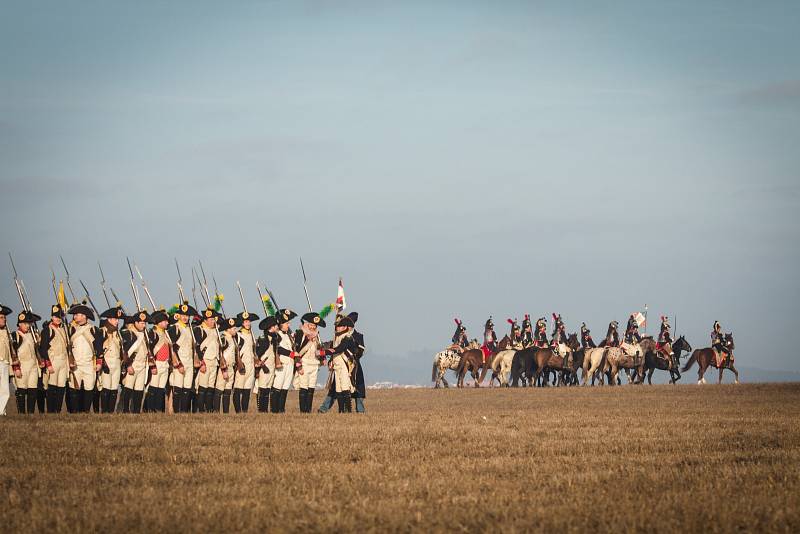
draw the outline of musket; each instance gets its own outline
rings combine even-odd
[[[72,303],[77,303],[78,301],[73,290],[71,286],[70,279],[70,275],[62,255],[59,256],[59,257],[66,274],[66,282],[72,298]]]
[[[223,372],[227,371],[227,363],[222,353],[223,351],[223,338],[215,321],[215,330],[218,338],[220,355],[219,354],[220,362],[220,368]],[[202,262],[198,260],[203,278],[201,285],[206,297],[206,304],[210,309],[212,306],[212,301],[208,290],[207,281],[203,267]]]
[[[11,253],[9,251],[9,257],[12,267],[15,285],[21,305],[24,311],[34,313],[33,309],[24,287],[23,281],[19,278]],[[44,366],[38,350],[39,340],[40,339],[36,322],[31,323],[31,332],[33,337],[34,347],[34,354],[39,370]]]
[[[243,296],[243,292],[239,281],[237,280],[236,284],[240,295],[240,298],[242,302],[243,310],[246,314],[249,313],[247,307],[245,300]],[[251,327],[249,330],[251,338],[253,345],[253,351],[255,356],[256,344],[256,340]],[[241,357],[237,364],[237,365],[241,365]]]
[[[181,304],[188,302],[185,296],[180,268],[177,259],[175,257],[175,263],[178,276],[177,287]],[[194,370],[195,374],[198,368],[200,360],[198,359],[196,351],[196,340],[193,329],[194,327],[190,321],[189,328],[192,339],[192,352],[193,362]],[[196,298],[195,300],[195,310],[196,308]]]
[[[98,266],[101,276],[101,282],[100,282],[104,297],[107,303],[109,309],[112,307],[107,293],[106,282],[104,274],[101,266],[98,260]]]
[[[123,313],[125,313],[124,307],[122,304],[122,300],[118,298],[118,297],[113,288],[109,286],[109,289],[115,301],[115,302],[119,303],[119,305]]]
[[[84,283],[79,278],[79,283],[80,283],[85,293],[87,299],[89,303],[96,315],[97,315],[98,319],[100,318],[100,313],[98,309],[93,302],[89,293],[88,289]]]
[[[310,299],[309,292],[307,286],[307,279],[303,264],[302,257],[300,257],[300,262],[303,279],[303,284],[309,310],[309,312],[313,312],[313,308]]]
[[[154,312],[157,308],[156,304],[139,269],[137,264],[134,263],[134,267],[138,276],[140,280],[141,285],[151,305]]]
[[[148,387],[150,380],[150,376],[155,373],[156,369],[155,364],[155,360],[149,343],[146,328],[144,334],[144,343],[147,350],[146,358],[149,369],[149,372],[147,377],[145,386]],[[131,265],[130,259],[126,257],[130,274],[130,285],[138,313],[142,312],[140,297],[135,283],[133,269]]]
[[[194,267],[192,267],[192,277],[193,285],[192,289],[193,301],[195,308],[199,311],[196,299],[196,292],[197,278],[196,273]],[[203,299],[203,294],[201,291],[201,299]],[[206,306],[209,306],[208,302],[205,302]]]
[[[61,319],[60,324],[61,324],[60,328],[63,332],[65,336],[65,342],[67,354],[69,375],[72,380],[74,389],[80,389],[80,385],[74,373],[74,370],[77,366],[75,362],[71,339],[66,322],[66,310],[62,310],[64,313],[64,318]],[[55,284],[55,276],[51,266],[53,291],[54,293],[55,301],[60,304],[58,297],[58,293]]]
[[[51,274],[51,283],[56,301],[56,302],[60,304],[58,301],[58,295],[56,287],[56,277],[53,270],[52,266],[50,266]]]

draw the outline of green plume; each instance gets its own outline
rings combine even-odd
[[[222,305],[222,301],[224,300],[224,296],[220,294],[214,296],[214,303],[213,307],[216,312],[220,312]]]
[[[262,298],[266,312],[268,316],[274,316],[276,315],[276,311],[268,295],[264,295]]]
[[[172,315],[178,312],[179,310],[179,306],[176,304],[175,304],[168,310],[168,314],[171,315]]]
[[[319,314],[322,319],[324,319],[335,309],[335,305],[336,304],[332,303],[327,305],[320,310]]]

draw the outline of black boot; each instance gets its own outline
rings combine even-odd
[[[302,414],[306,412],[306,389],[301,387],[298,391],[298,402],[299,410]]]
[[[46,392],[49,390],[45,390],[43,383],[40,377],[40,385],[37,390],[36,403],[38,410],[38,412],[43,414],[47,412],[46,407]]]
[[[271,405],[271,413],[280,413],[280,406],[281,390],[273,388],[271,391],[271,397],[270,401]]]
[[[92,409],[94,397],[95,397],[95,392],[92,388],[92,390],[81,390],[81,411],[85,413],[90,413]]]
[[[134,390],[131,394],[131,412],[137,414],[141,413],[143,396],[144,396],[144,391],[138,391]]]
[[[152,387],[147,389],[146,393],[144,394],[144,398],[142,410],[145,413],[149,413],[153,411],[153,398],[154,392]]]
[[[200,401],[200,389],[198,386],[197,390],[193,389],[189,389],[189,395],[191,407],[191,413],[199,413],[201,404]]]
[[[340,413],[344,413],[345,411],[344,394],[344,392],[340,392],[336,394],[336,395],[338,407],[338,412]]]
[[[191,388],[181,388],[180,390],[182,394],[181,403],[181,413],[191,413],[191,396],[192,392]]]
[[[242,409],[241,403],[242,397],[242,390],[239,388],[234,388],[233,393],[233,402],[235,413],[241,413]]]
[[[66,387],[57,387],[55,392],[54,409],[54,413],[61,413],[66,390]]]
[[[313,404],[314,388],[308,388],[306,391],[307,400],[306,401],[307,413],[312,413],[313,408]]]
[[[182,413],[183,388],[174,387],[172,395],[172,404],[174,413]]]
[[[258,392],[257,401],[257,410],[261,413],[265,413],[269,411],[269,402],[270,392],[271,388],[259,388]]]
[[[247,413],[249,409],[249,405],[251,393],[251,389],[241,389],[241,409],[243,413]]]
[[[38,397],[38,389],[28,388],[26,391],[26,406],[27,414],[34,414],[36,410]]]
[[[193,411],[205,412],[206,394],[207,388],[203,387],[199,387],[195,396],[195,404],[193,407]]]
[[[344,409],[345,413],[352,413],[352,394],[349,392],[343,392],[344,400]]]
[[[46,407],[47,413],[57,413],[55,408],[58,394],[58,388],[54,386],[49,386],[46,392]]]
[[[132,391],[128,388],[123,386],[122,390],[121,399],[122,413],[130,413],[131,401],[131,395]]]
[[[288,389],[284,389],[286,390],[281,390],[280,405],[280,413],[285,413],[286,410],[285,410],[288,393]]]
[[[221,400],[222,396],[222,391],[213,388],[212,392],[212,396],[211,411],[214,413],[220,413]]]
[[[73,388],[69,388],[67,392],[67,405],[69,413],[80,413],[80,407],[81,391]]]
[[[105,413],[113,413],[115,412],[118,393],[116,390],[108,390],[107,392],[105,408]]]
[[[229,413],[230,409],[231,398],[231,394],[232,390],[224,390],[222,393],[222,405],[223,413]]]
[[[160,413],[166,413],[166,388],[159,388],[158,392],[157,399],[156,411]]]
[[[105,390],[96,391],[98,390],[93,390],[92,407],[92,411],[95,413],[100,413],[101,409],[101,405],[100,401],[101,395]]]

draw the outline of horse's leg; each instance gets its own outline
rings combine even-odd
[[[652,367],[648,369],[647,380],[648,381],[648,385],[652,385],[652,376],[654,372],[655,367]]]
[[[719,369],[718,384],[722,384],[722,376],[723,378],[724,367],[722,367],[720,368]]]
[[[442,373],[441,378],[445,388],[449,388],[449,384],[446,379],[446,371],[445,369]]]
[[[699,361],[698,362],[699,366],[698,373],[698,384],[705,384],[706,382],[703,376],[706,370],[706,365],[705,365]]]
[[[735,377],[735,384],[739,384],[739,377],[738,372],[735,368],[732,362],[729,367],[732,372],[734,373]]]

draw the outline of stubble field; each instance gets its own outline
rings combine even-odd
[[[369,391],[366,415],[297,414],[296,393],[291,392],[286,414],[210,415],[10,416],[0,421],[0,493],[4,531],[257,531],[565,530],[582,531],[800,531],[800,384],[779,385],[610,387],[588,388]]]

